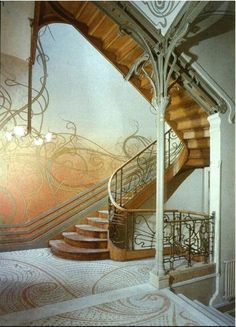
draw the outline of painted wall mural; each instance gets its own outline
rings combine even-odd
[[[28,64],[21,59],[1,53],[0,124],[0,224],[15,224],[25,222],[67,200],[77,195],[87,188],[105,178],[109,177],[116,168],[155,138],[155,122],[148,103],[128,84],[122,80],[122,76],[93,49],[73,27],[62,24],[53,24],[41,30],[37,50],[37,59],[33,67],[32,114],[32,135],[26,135],[28,108]],[[106,81],[106,87],[102,84]],[[16,126],[21,129],[17,131]]]

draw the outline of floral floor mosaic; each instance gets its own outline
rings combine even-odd
[[[0,326],[115,326],[207,326],[211,322],[205,317],[200,317],[198,311],[188,306],[168,289],[158,290],[149,283],[149,272],[154,266],[154,259],[137,260],[126,262],[118,262],[110,260],[82,261],[67,260],[54,256],[48,248],[0,253]]]

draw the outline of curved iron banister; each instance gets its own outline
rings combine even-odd
[[[151,231],[149,223],[153,225],[154,230],[155,219],[153,218],[155,214],[155,209],[137,209],[137,203],[140,203],[140,199],[144,203],[147,198],[148,194],[152,193],[156,187],[154,183],[156,179],[156,141],[155,141],[139,152],[116,170],[109,179],[108,188],[109,214],[109,238],[113,248],[130,250],[134,250],[135,244],[138,238],[141,245],[146,239],[146,243],[141,248],[153,249],[154,243],[153,239],[154,235]],[[177,140],[177,136],[171,128],[165,134],[165,168],[167,181],[171,174],[172,177],[176,175],[186,160],[188,151],[185,143]],[[143,240],[139,236],[137,239],[135,228],[137,228],[137,221],[139,221],[139,227],[148,229],[143,234]]]
[[[141,154],[145,151],[147,150],[156,144],[156,141],[154,141],[148,145],[145,149],[143,149],[140,151],[134,156],[122,165],[117,169],[115,171],[111,176],[108,183],[108,195],[109,199],[111,202],[111,204],[115,206],[118,210],[123,211],[127,211],[127,209],[119,205],[115,200],[112,194],[111,185],[112,187],[113,182],[119,171],[120,171],[126,166],[133,161]]]
[[[137,161],[140,156],[146,152],[150,155],[149,150],[156,145],[156,140],[155,142],[150,143],[147,147],[140,151],[134,156],[125,163],[118,168],[111,176],[108,183],[108,195],[111,206],[112,204],[118,211],[127,211],[127,209],[122,201],[122,191],[126,191],[125,190],[124,186],[127,186],[127,178],[131,178],[130,183],[131,185],[132,181],[136,188],[140,186],[145,184],[140,182],[144,180],[149,182],[155,179],[156,158],[156,154],[151,149],[151,153],[153,153],[153,156],[148,158],[144,163],[149,165],[149,167],[145,167],[146,171],[149,175],[141,178],[138,174],[137,163],[130,167],[130,175],[124,177],[123,172],[126,167],[133,162]],[[176,142],[177,137],[173,129],[169,129],[165,134],[165,167],[166,169],[171,166],[184,148],[186,148],[184,143],[178,139]],[[112,190],[112,186],[118,182],[119,174],[121,178],[118,192],[117,185],[115,185],[115,191]],[[133,178],[135,175],[139,177],[140,183],[135,184]],[[152,173],[150,170],[151,164],[153,164],[154,169]],[[141,169],[139,175],[143,172],[140,162],[139,164]],[[131,175],[133,166],[136,168]],[[129,191],[131,194],[132,190],[130,187]],[[117,196],[120,194],[121,199]],[[118,197],[119,201],[116,201]],[[112,195],[115,194],[115,197]]]

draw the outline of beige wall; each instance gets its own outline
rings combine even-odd
[[[12,141],[7,141],[5,137],[6,132],[11,132],[14,125],[23,126],[26,130],[28,109],[27,102],[28,68],[25,54],[21,51],[17,52],[18,43],[6,36],[8,29],[15,35],[15,30],[14,26],[9,27],[11,21],[13,26],[18,21],[17,37],[22,40],[22,48],[27,50],[27,41],[25,44],[25,20],[17,20],[17,15],[26,19],[32,9],[32,4],[20,6],[13,2],[5,6],[2,15],[11,18],[7,23],[7,28],[2,29],[3,42],[7,43],[1,55],[1,73],[2,87],[1,92],[2,98],[0,124],[1,128],[0,151],[0,223],[7,224],[14,224],[24,222],[78,194],[85,189],[104,178],[109,177],[115,169],[144,146],[142,141],[153,140],[155,135],[155,119],[146,100],[127,82],[123,78],[113,66],[108,62],[71,26],[63,24],[54,24],[40,31],[42,45],[46,55],[45,62],[37,61],[33,68],[33,96],[32,137],[28,136],[21,138],[13,137]],[[43,138],[48,131],[53,133],[52,142],[35,145],[34,140],[38,134]]]

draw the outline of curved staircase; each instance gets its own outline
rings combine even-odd
[[[51,251],[56,255],[67,259],[86,260],[99,260],[108,259],[110,256],[108,248],[108,211],[102,210],[97,212],[98,217],[86,217],[85,223],[81,224],[75,225],[75,232],[62,232],[63,239],[59,240],[49,240],[49,246],[51,247]]]
[[[105,10],[100,9],[99,2],[85,1],[46,1],[35,3],[34,37],[36,43],[37,33],[41,27],[51,23],[67,23],[73,26],[109,61],[116,67],[125,78],[136,61],[144,52],[141,46],[133,39],[131,35],[125,34],[120,31],[119,20],[119,12],[115,10],[108,15]],[[165,180],[167,187],[167,191],[168,197],[172,192],[195,168],[201,168],[209,166],[209,123],[207,119],[208,115],[192,98],[184,88],[176,82],[174,86],[170,88],[170,96],[171,102],[166,111],[165,117],[167,122],[184,145],[184,149],[179,157],[179,161],[171,165],[166,172]],[[86,219],[86,225],[77,227],[73,234],[63,233],[63,240],[49,241],[53,252],[65,257],[85,258],[85,252],[89,252],[89,246],[97,241],[84,240],[83,237],[90,237],[91,231],[99,221],[95,219]],[[132,85],[151,103],[153,95],[153,89],[149,79],[143,74],[138,75],[132,75],[129,80]],[[100,240],[104,237],[99,236],[101,231],[98,230],[91,236]],[[151,72],[153,67],[147,64],[146,69]],[[154,182],[150,191],[155,192]],[[91,255],[100,257],[93,250]],[[76,253],[71,253],[74,248]],[[79,249],[87,249],[83,252]]]

